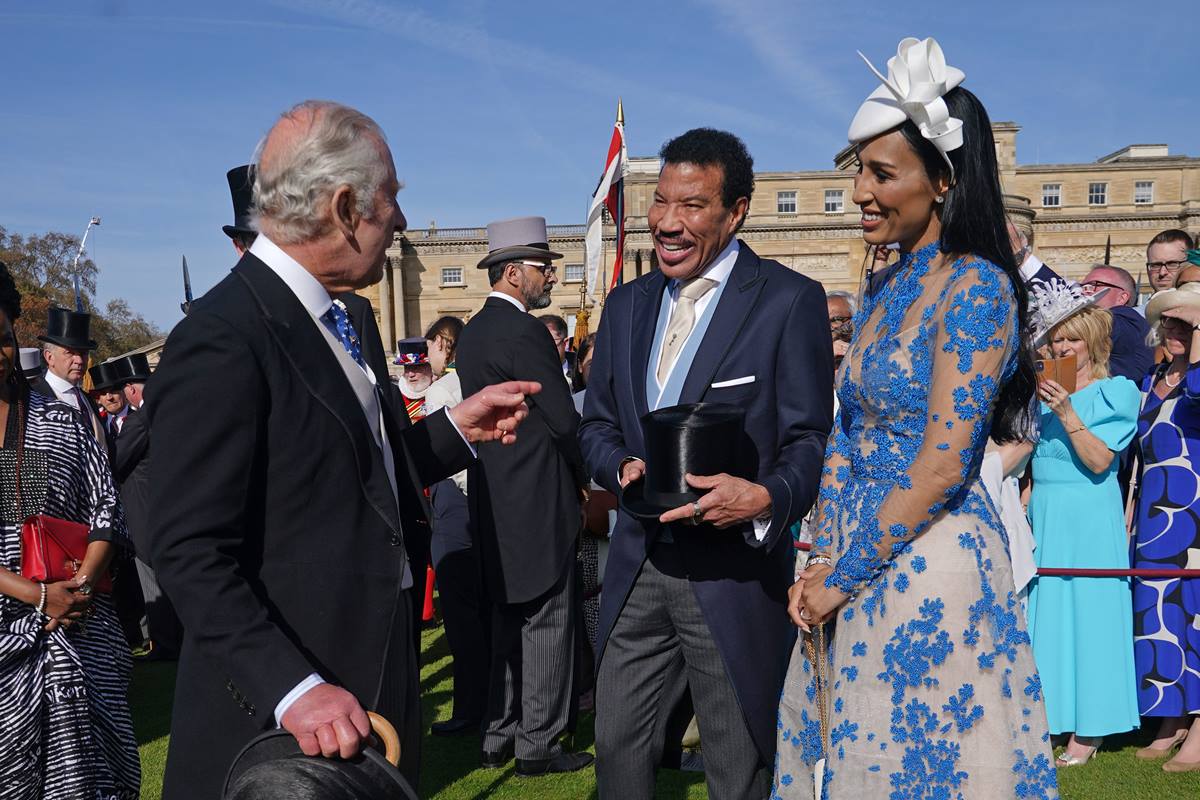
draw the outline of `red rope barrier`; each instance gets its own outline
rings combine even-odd
[[[1146,568],[1138,569],[1058,568],[1040,567],[1037,571],[1037,576],[1052,577],[1125,577],[1154,578],[1195,578],[1200,577],[1200,569],[1164,569]],[[811,544],[804,542],[796,542],[795,546],[797,550],[806,551],[811,550]]]

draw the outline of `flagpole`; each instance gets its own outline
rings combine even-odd
[[[78,263],[84,251],[88,236],[92,227],[100,225],[101,219],[96,216],[92,216],[86,228],[85,232],[81,240],[80,246],[73,262],[72,272],[78,276]]]

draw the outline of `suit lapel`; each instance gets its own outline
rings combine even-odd
[[[630,345],[630,366],[634,396],[639,418],[648,413],[647,392],[647,370],[655,333],[655,328],[660,311],[666,279],[661,272],[656,271],[635,284],[639,291],[634,292],[631,312],[629,341]]]
[[[750,317],[764,284],[759,273],[759,257],[742,241],[739,254],[729,278],[730,283],[724,290],[693,360],[680,394],[679,403],[684,404],[701,402],[715,374]]]
[[[352,444],[358,466],[359,477],[367,500],[394,532],[400,530],[397,501],[386,475],[382,453],[376,445],[362,408],[340,365],[305,308],[282,280],[258,258],[247,254],[233,270],[248,286],[257,299],[268,327],[297,376],[316,402],[325,407],[336,419]]]

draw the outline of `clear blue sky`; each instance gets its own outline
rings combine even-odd
[[[743,136],[760,170],[829,168],[856,107],[876,83],[854,53],[861,48],[881,69],[902,36],[935,36],[995,119],[1020,122],[1019,162],[1086,162],[1133,142],[1168,142],[1172,153],[1200,154],[1196,2],[1014,2],[864,3],[750,0],[622,2],[327,0],[173,2],[169,0],[0,0],[0,99],[0,224],[24,234],[54,229],[79,234],[92,214],[104,219],[88,248],[100,267],[99,300],[121,296],[165,329],[180,318],[180,255],[186,253],[198,295],[233,266],[232,250],[219,228],[232,217],[224,173],[249,160],[256,143],[280,111],[307,97],[331,98],[357,107],[377,119],[388,134],[405,187],[400,200],[412,227],[478,225],[506,216],[537,213],[556,223],[581,223],[605,153],[618,95],[624,96],[630,154],[653,155],[664,140],[696,125],[723,127]]]

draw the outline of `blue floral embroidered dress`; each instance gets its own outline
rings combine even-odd
[[[890,282],[860,310],[856,336],[843,365],[839,393],[842,409],[830,438],[818,502],[817,539],[836,559],[828,583],[852,594],[838,614],[829,653],[829,750],[824,789],[825,800],[880,798],[1055,798],[1057,791],[1041,690],[1013,581],[1004,530],[979,478],[995,396],[1014,368],[1017,341],[1016,308],[1008,276],[992,263],[971,257],[931,271],[936,244],[904,256]],[[813,798],[813,766],[822,752],[812,670],[801,637],[794,651],[780,708],[778,749],[773,798]]]

